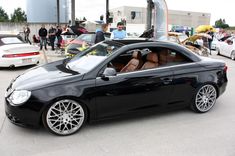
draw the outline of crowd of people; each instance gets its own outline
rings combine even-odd
[[[40,46],[40,50],[42,50],[44,46],[45,51],[47,48],[48,42],[51,47],[52,50],[55,50],[55,46],[59,48],[60,48],[62,40],[62,38],[61,34],[64,32],[70,31],[69,27],[66,25],[64,26],[62,30],[61,26],[56,26],[55,28],[52,24],[48,31],[47,29],[46,29],[44,24],[43,23],[40,29],[39,28],[38,34],[33,34],[32,38],[32,42],[30,41],[29,37],[31,32],[29,27],[27,24],[24,28],[24,39],[26,43],[32,44],[33,43],[31,42],[38,44],[39,42]],[[54,44],[57,39],[56,45],[54,45]]]

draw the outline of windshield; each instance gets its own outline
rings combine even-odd
[[[120,45],[114,44],[111,43],[113,42],[107,43],[108,42],[103,42],[101,43],[96,45],[88,49],[81,54],[79,54],[72,59],[67,63],[66,68],[78,72],[82,74],[87,72],[91,70],[102,62],[111,54],[115,51],[120,48]]]
[[[5,38],[1,38],[2,43],[5,44],[20,44],[24,42],[17,37],[3,37]]]

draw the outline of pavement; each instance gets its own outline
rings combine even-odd
[[[54,50],[54,51],[50,49],[46,50],[44,50],[44,49],[40,51],[40,57],[41,55],[40,64],[43,64],[47,62],[50,62],[58,60],[63,59],[66,57],[63,50],[63,52],[62,52],[59,50]],[[45,56],[44,54],[45,52]]]
[[[234,103],[235,81],[233,81],[235,74],[235,61],[224,57],[214,55],[209,57],[217,58],[225,61],[228,66],[228,77],[229,81],[226,92],[218,99],[216,104],[210,112],[201,114],[195,113],[187,109],[142,116],[138,116],[122,119],[110,120],[86,125],[77,133],[73,135],[65,137],[59,137],[51,134],[43,128],[37,129],[22,128],[11,123],[6,117],[4,111],[4,96],[5,90],[12,79],[30,67],[11,69],[0,69],[0,156],[65,156],[69,155],[80,156],[235,156],[235,107]],[[52,51],[48,50],[46,53],[49,61],[52,61],[65,58]]]

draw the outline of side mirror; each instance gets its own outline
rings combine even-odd
[[[103,73],[101,77],[102,79],[107,81],[108,79],[109,81],[109,77],[112,76],[116,76],[117,74],[116,70],[113,68],[106,68]]]

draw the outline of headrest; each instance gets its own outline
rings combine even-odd
[[[147,55],[147,60],[151,62],[158,63],[158,58],[157,53],[152,52]]]
[[[132,57],[137,59],[141,59],[142,56],[140,51],[134,51],[132,55]]]

